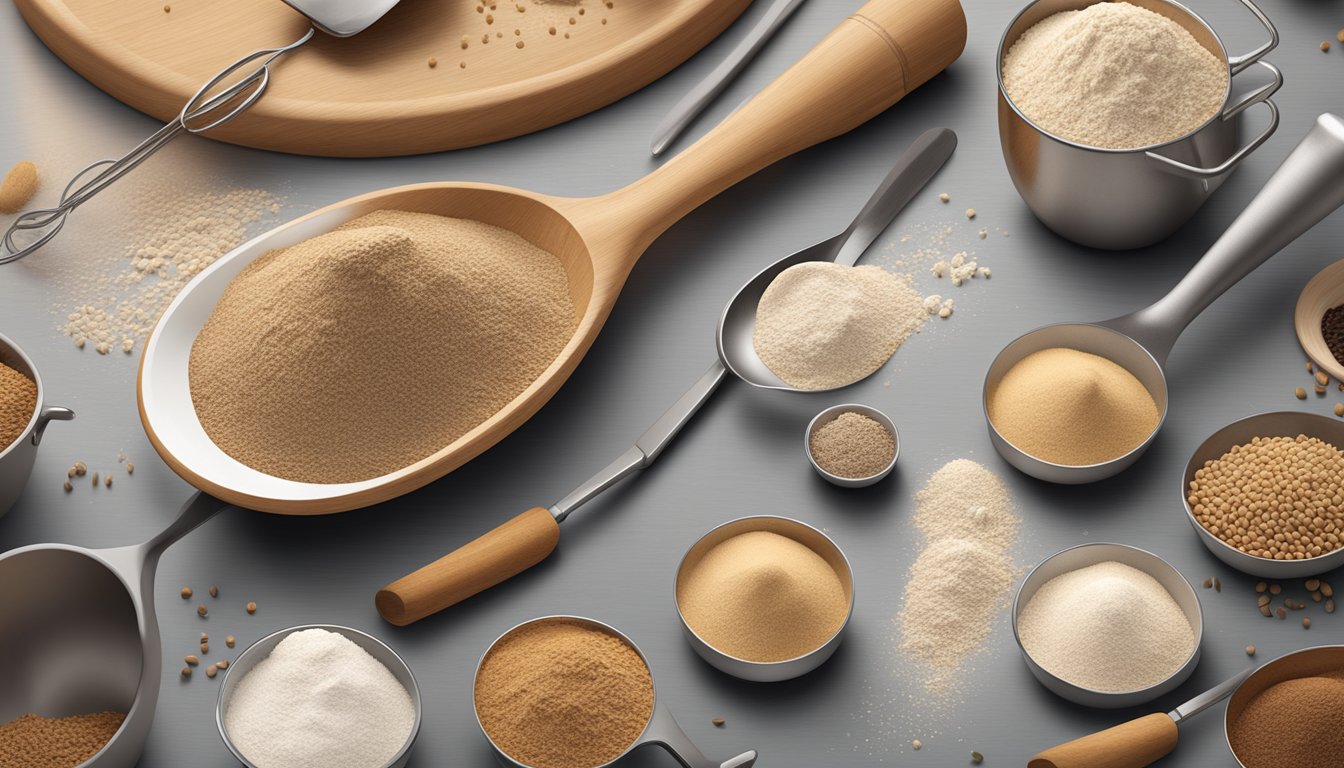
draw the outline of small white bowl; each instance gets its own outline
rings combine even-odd
[[[899,457],[900,443],[898,431],[893,421],[878,409],[862,404],[851,403],[832,406],[822,411],[809,422],[804,435],[804,452],[813,468],[826,480],[838,486],[852,488],[864,487],[877,483],[891,473]],[[828,472],[819,465],[812,453],[811,446],[811,439],[816,430],[847,412],[854,412],[872,418],[883,426],[893,438],[894,449],[892,458],[881,471],[868,477],[856,478],[842,477]]]
[[[1083,706],[1106,709],[1127,708],[1147,703],[1176,689],[1191,676],[1200,659],[1203,628],[1202,610],[1195,589],[1171,564],[1153,553],[1126,545],[1111,543],[1092,543],[1065,549],[1045,559],[1025,577],[1014,600],[1012,611],[1013,634],[1029,669],[1041,684],[1056,695]],[[1127,565],[1150,575],[1162,585],[1186,615],[1194,634],[1194,649],[1182,665],[1164,680],[1145,688],[1121,692],[1101,691],[1084,687],[1066,680],[1046,670],[1030,656],[1023,645],[1018,626],[1022,610],[1040,588],[1055,577],[1093,565],[1112,561]]]

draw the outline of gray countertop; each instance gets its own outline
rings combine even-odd
[[[491,765],[470,709],[470,679],[479,654],[499,632],[526,618],[553,613],[589,614],[629,632],[651,659],[660,695],[695,741],[719,759],[756,747],[763,766],[964,765],[977,749],[991,766],[1021,765],[1037,750],[1147,711],[1090,712],[1053,697],[1035,682],[1018,656],[1005,620],[951,696],[927,696],[896,654],[896,613],[919,539],[910,523],[913,492],[944,462],[961,456],[978,460],[1008,478],[1025,524],[1015,556],[1024,568],[1059,549],[1087,541],[1127,542],[1161,553],[1195,583],[1219,574],[1223,593],[1199,590],[1207,617],[1203,660],[1189,684],[1154,706],[1166,709],[1247,665],[1244,645],[1257,644],[1262,660],[1306,645],[1341,640],[1344,616],[1320,616],[1311,630],[1258,617],[1250,579],[1218,564],[1190,531],[1177,495],[1181,468],[1200,440],[1227,422],[1258,411],[1299,408],[1326,414],[1341,394],[1297,402],[1292,388],[1309,384],[1291,325],[1292,305],[1309,276],[1341,256],[1344,219],[1336,214],[1245,280],[1191,325],[1170,360],[1171,404],[1167,429],[1139,465],[1116,479],[1086,487],[1045,486],[1012,471],[989,445],[979,401],[983,374],[996,351],[1020,332],[1051,321],[1112,317],[1149,302],[1170,288],[1234,217],[1322,111],[1344,111],[1344,45],[1323,55],[1317,46],[1344,25],[1344,0],[1277,0],[1266,5],[1284,40],[1269,58],[1284,70],[1283,125],[1188,226],[1164,244],[1128,254],[1087,251],[1044,231],[1019,200],[1002,165],[994,115],[994,48],[1018,0],[971,0],[968,51],[949,71],[856,132],[777,164],[705,205],[655,243],[634,271],[603,333],[570,381],[538,416],[483,456],[437,483],[380,507],[323,518],[288,518],[230,509],[167,551],[155,593],[164,641],[163,694],[142,766],[228,766],[232,762],[214,730],[214,680],[179,681],[177,669],[202,628],[248,643],[280,627],[309,622],[342,623],[376,633],[406,657],[424,687],[426,723],[412,765]],[[584,507],[565,524],[559,553],[520,578],[408,629],[383,624],[372,606],[374,589],[533,505],[549,505],[620,452],[711,363],[716,315],[738,285],[771,260],[842,230],[910,139],[928,127],[954,127],[962,141],[953,161],[876,245],[874,253],[916,245],[930,228],[953,227],[949,247],[972,248],[994,277],[952,290],[958,311],[910,340],[884,371],[847,391],[813,396],[757,391],[730,380],[655,467]],[[0,271],[0,330],[24,346],[46,378],[49,402],[76,409],[78,420],[51,426],[26,495],[0,524],[0,550],[47,540],[99,546],[143,541],[166,524],[193,491],[154,456],[134,408],[136,357],[76,350],[58,330],[55,309],[77,294],[71,274],[122,259],[86,236]],[[846,643],[824,668],[790,683],[757,686],[726,677],[701,662],[682,638],[672,602],[673,569],[695,538],[726,519],[759,512],[792,515],[829,531],[856,569],[858,604]],[[703,54],[641,92],[570,124],[495,145],[424,157],[349,162],[282,156],[189,139],[152,162],[173,170],[187,195],[205,185],[249,184],[285,196],[282,219],[367,190],[420,180],[453,179],[495,182],[569,195],[600,194],[654,168],[646,152],[656,120],[741,37],[763,9],[760,3]],[[156,126],[87,84],[46,50],[7,3],[0,10],[0,76],[8,107],[0,117],[0,166],[29,157],[50,171],[120,152]],[[814,475],[801,452],[803,427],[823,407],[847,400],[873,404],[896,419],[903,441],[899,467],[889,480],[866,490],[838,490]],[[856,2],[813,0],[692,131],[696,136],[792,62],[849,13]],[[1217,711],[1187,725],[1171,768],[1230,765]],[[1259,43],[1258,24],[1239,3],[1198,0],[1194,4],[1237,52]],[[120,448],[137,464],[111,491],[62,493],[65,468],[77,460],[112,467]],[[223,594],[205,622],[176,593],[185,584],[202,592],[213,582]],[[627,766],[672,766],[670,758],[653,750],[628,758]],[[255,617],[242,613],[246,599],[260,604]]]

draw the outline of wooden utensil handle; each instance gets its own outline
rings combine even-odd
[[[1078,739],[1046,750],[1029,761],[1028,768],[1143,768],[1166,756],[1177,746],[1179,728],[1169,715],[1159,713],[1146,716]]]
[[[592,215],[612,238],[624,238],[626,251],[636,258],[665,229],[713,196],[777,160],[851,130],[879,114],[957,59],[966,45],[966,18],[958,0],[873,0],[843,22],[802,59],[694,145],[645,178],[621,190],[592,200]]]
[[[557,546],[560,527],[549,510],[537,507],[523,513],[454,551],[385,587],[377,592],[375,606],[386,621],[399,626],[408,625],[502,582],[544,560]]]

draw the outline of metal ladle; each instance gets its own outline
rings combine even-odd
[[[205,494],[196,494],[167,529],[143,544],[104,549],[89,549],[62,544],[41,544],[15,549],[0,556],[0,685],[0,723],[30,713],[58,717],[107,711],[128,713],[120,728],[97,754],[78,768],[130,768],[138,762],[150,730],[159,693],[162,659],[161,642],[154,610],[153,583],[159,557],[166,548],[225,507]]]
[[[800,390],[785,383],[759,359],[753,343],[757,307],[765,291],[778,275],[789,268],[805,262],[833,262],[852,267],[887,225],[949,158],[957,144],[956,134],[947,128],[926,131],[912,145],[905,156],[911,159],[885,180],[882,186],[846,231],[835,237],[775,262],[748,281],[727,304],[717,327],[716,344],[721,361],[728,370],[748,384],[767,389],[816,392],[830,390]],[[899,194],[888,194],[896,188]]]
[[[986,376],[983,392],[984,409],[993,447],[1012,465],[1026,474],[1046,481],[1067,484],[1089,483],[1113,476],[1132,465],[1152,443],[1166,418],[1169,392],[1163,367],[1179,335],[1203,310],[1234,284],[1344,203],[1344,120],[1327,112],[1318,118],[1315,125],[1241,214],[1195,266],[1165,297],[1137,312],[1100,323],[1068,323],[1045,326],[1015,339],[996,356]],[[1042,350],[1061,347],[1095,354],[1121,365],[1141,382],[1153,398],[1159,413],[1158,425],[1142,443],[1125,454],[1104,463],[1076,466],[1063,465],[1039,459],[1016,447],[996,429],[989,417],[988,400],[1007,372],[1027,356]]]

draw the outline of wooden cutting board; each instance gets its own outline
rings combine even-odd
[[[208,135],[222,141],[290,153],[332,156],[388,156],[440,151],[496,141],[542,129],[598,109],[646,85],[677,66],[722,32],[750,4],[747,0],[501,0],[404,0],[384,18],[356,38],[338,39],[322,35],[275,66],[270,91],[247,113]],[[16,0],[16,5],[36,34],[65,62],[104,91],[137,109],[165,120],[174,118],[188,97],[219,69],[254,49],[291,43],[308,27],[306,19],[278,0]]]

